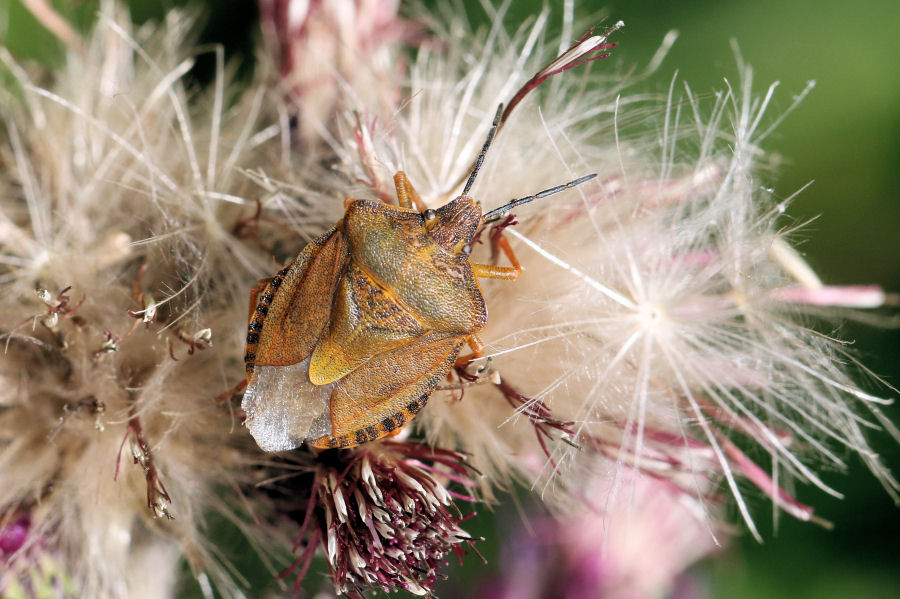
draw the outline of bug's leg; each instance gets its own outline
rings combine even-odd
[[[254,352],[256,344],[249,344],[245,349],[245,360],[248,376],[231,388],[217,396],[216,401],[219,405],[241,391],[247,386],[250,373],[253,367],[253,359],[248,360],[249,357],[255,358]],[[259,280],[253,287],[250,292],[248,323],[252,323],[255,317],[259,316],[257,310],[259,294],[264,290],[271,280],[271,278],[265,278]]]
[[[256,359],[256,351],[259,340],[259,334],[266,316],[269,302],[261,306],[259,300],[259,295],[263,290],[267,288],[272,280],[271,278],[265,278],[258,281],[251,290],[250,295],[248,322],[248,333],[244,359],[245,363],[246,377],[244,385],[248,383],[254,368]],[[236,392],[241,389],[235,389]]]
[[[464,369],[474,360],[483,356],[484,354],[484,345],[476,335],[472,335],[465,340],[473,352],[465,356],[461,356],[456,359],[454,366],[458,369]]]
[[[501,236],[495,241],[513,266],[505,267],[501,266],[480,264],[476,263],[472,265],[473,271],[476,276],[480,278],[487,278],[511,280],[516,280],[523,270],[508,241],[505,237]]]
[[[270,282],[271,278],[262,278],[253,287],[250,292],[249,307],[248,322],[252,319],[258,304],[258,296],[269,282]]]
[[[238,393],[242,391],[247,386],[248,382],[246,378],[243,379],[233,387],[222,393],[217,396],[215,400],[217,404],[221,404],[228,400]]]
[[[415,209],[421,212],[425,211],[427,207],[409,180],[404,171],[398,171],[394,176],[394,180],[396,188],[398,203],[401,208],[411,209],[415,204]]]

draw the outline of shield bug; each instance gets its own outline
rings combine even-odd
[[[394,178],[399,206],[363,199],[347,199],[344,216],[335,226],[306,246],[295,259],[269,279],[263,279],[251,290],[249,323],[245,354],[247,386],[242,403],[247,426],[261,448],[268,451],[291,450],[305,442],[316,448],[351,447],[398,432],[425,404],[433,391],[454,366],[463,366],[483,352],[477,334],[486,327],[488,315],[478,278],[516,279],[522,270],[508,243],[501,239],[500,246],[512,266],[482,265],[470,260],[472,238],[485,225],[516,206],[570,188],[595,176],[589,175],[527,197],[517,199],[484,214],[479,203],[468,195],[500,120],[502,105],[461,195],[436,209],[427,209],[404,173],[399,171]],[[473,350],[471,355],[458,357],[465,344]]]

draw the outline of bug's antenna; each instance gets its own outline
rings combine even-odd
[[[509,211],[516,207],[530,202],[539,199],[547,197],[576,186],[594,178],[598,175],[595,173],[586,175],[567,183],[543,190],[535,194],[512,200],[501,206],[484,214],[483,221],[485,223],[498,219],[500,215]]]
[[[505,106],[501,103],[498,107],[497,111],[490,130],[479,156],[477,158],[472,171],[468,179],[461,195],[466,196],[474,183],[476,177],[481,167],[487,152],[490,147],[499,124]]]

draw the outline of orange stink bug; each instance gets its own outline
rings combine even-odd
[[[426,208],[403,171],[395,174],[398,207],[376,200],[346,199],[344,217],[332,228],[306,246],[295,259],[269,279],[263,279],[251,290],[249,323],[245,354],[247,388],[242,403],[247,426],[261,448],[269,452],[293,449],[305,442],[316,448],[350,447],[385,437],[399,430],[425,405],[431,393],[455,365],[463,366],[483,352],[477,335],[487,324],[488,315],[478,278],[516,279],[522,270],[507,241],[499,242],[512,267],[478,264],[470,261],[471,243],[478,230],[515,206],[571,188],[595,176],[589,175],[533,195],[511,201],[483,215],[480,203],[467,196],[499,124],[502,105],[461,195],[435,210]],[[469,356],[457,358],[464,343],[474,351]]]

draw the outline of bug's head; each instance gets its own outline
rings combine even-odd
[[[461,195],[436,210],[430,209],[423,213],[424,223],[431,237],[442,249],[452,254],[464,253],[468,255],[471,251],[471,242],[483,219],[482,209],[479,203],[467,195],[473,184],[499,125],[503,111],[503,103],[498,108],[492,125],[482,149],[474,164]]]
[[[466,196],[459,196],[436,210],[430,209],[425,211],[423,215],[425,226],[434,242],[449,253],[457,253],[470,243],[481,223],[482,217],[482,211],[480,205],[474,200]]]

